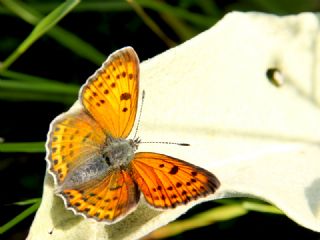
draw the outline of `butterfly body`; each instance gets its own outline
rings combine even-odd
[[[46,158],[49,173],[53,175],[56,187],[55,193],[63,199],[65,206],[76,214],[110,224],[117,222],[135,210],[140,199],[140,195],[143,195],[146,201],[151,207],[159,209],[173,208],[187,203],[198,198],[214,193],[220,184],[219,180],[209,171],[179,159],[159,153],[147,152],[136,152],[139,144],[141,143],[139,139],[126,139],[133,128],[137,109],[139,86],[139,60],[134,50],[130,46],[114,52],[99,69],[89,78],[80,91],[79,98],[82,108],[70,113],[66,113],[59,116],[51,123],[46,145],[47,153]]]

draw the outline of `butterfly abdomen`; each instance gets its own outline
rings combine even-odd
[[[77,188],[86,183],[94,179],[99,179],[99,177],[101,177],[105,176],[107,172],[109,167],[104,160],[102,156],[96,155],[97,156],[92,156],[92,159],[86,162],[85,163],[74,168],[65,179],[64,183],[61,185],[61,189],[60,190],[71,188]]]

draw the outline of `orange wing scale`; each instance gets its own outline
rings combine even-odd
[[[155,208],[172,208],[178,205],[185,204],[200,197],[202,197],[215,192],[220,184],[217,178],[213,174],[206,170],[181,160],[161,154],[145,152],[138,152],[131,164],[131,169],[134,179],[138,185],[148,203]]]
[[[47,159],[50,165],[50,170],[56,177],[58,184],[62,184],[64,180],[70,171],[100,152],[100,148],[105,141],[105,137],[104,133],[98,124],[86,113],[82,111],[74,114],[67,114],[62,118],[58,118],[53,121],[49,135],[49,142],[47,143],[48,153]]]
[[[126,138],[130,133],[134,123],[137,109],[137,104],[139,88],[139,60],[135,52],[132,48],[128,47],[125,51],[121,50],[117,51],[110,56],[103,65],[93,76],[89,78],[87,82],[83,87],[80,94],[83,105],[86,109],[108,134],[110,134],[115,138]]]
[[[77,189],[67,189],[63,190],[62,195],[67,201],[67,207],[74,209],[76,212],[81,213],[88,217],[93,218],[98,221],[115,222],[127,215],[135,209],[140,197],[140,192],[127,171],[118,169],[120,170],[112,171],[101,181],[92,185],[89,182],[85,187]]]

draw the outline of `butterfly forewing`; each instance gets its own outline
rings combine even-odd
[[[129,134],[133,126],[136,114],[139,88],[139,60],[134,50],[130,46],[117,51],[110,56],[103,65],[87,82],[82,88],[80,96],[82,102],[85,108],[102,127],[106,132],[116,138],[126,138]]]
[[[202,197],[215,192],[220,184],[217,178],[213,174],[206,170],[181,160],[161,154],[153,153],[145,153],[141,152],[136,154],[134,159],[131,163],[133,178],[137,183],[147,202],[154,207],[159,208],[172,208],[178,205],[185,204],[200,197]]]
[[[81,110],[79,112],[71,114],[67,114],[54,120],[51,126],[51,129],[48,135],[47,148],[48,149],[47,156],[47,160],[49,163],[50,167],[49,171],[55,175],[57,180],[58,184],[62,184],[70,172],[81,164],[85,164],[88,160],[98,154],[99,154],[101,145],[104,143],[105,139],[104,133],[100,127],[91,116]]]
[[[67,201],[67,206],[75,211],[84,215],[90,218],[94,218],[98,221],[115,222],[128,214],[134,210],[140,198],[140,193],[136,185],[127,171],[121,169],[117,169],[109,172],[101,181],[94,181],[86,183],[86,184],[75,189],[67,189],[63,190],[62,195]]]

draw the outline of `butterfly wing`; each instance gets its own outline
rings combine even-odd
[[[67,207],[75,212],[87,216],[85,217],[93,218],[98,221],[104,221],[108,223],[113,223],[121,219],[130,213],[135,209],[140,197],[140,193],[137,186],[133,181],[128,172],[124,169],[115,169],[108,172],[102,180],[98,181],[90,181],[76,188],[68,189],[64,189],[60,194],[65,200]]]
[[[136,154],[134,159],[130,165],[134,181],[137,183],[147,202],[155,208],[173,208],[178,205],[185,204],[200,197],[202,197],[215,192],[220,184],[218,179],[213,174],[206,170],[181,160],[161,154],[145,152],[140,152]]]
[[[56,118],[51,124],[46,143],[47,153],[46,159],[48,163],[48,169],[53,174],[56,181],[60,186],[72,171],[77,168],[82,164],[88,161],[88,160],[97,158],[100,153],[100,149],[105,140],[105,135],[101,128],[90,115],[83,111],[70,114],[64,114]]]
[[[95,74],[89,78],[85,85],[81,88],[80,98],[85,108],[109,135],[115,138],[126,138],[130,133],[134,123],[137,109],[137,104],[139,88],[139,60],[133,48],[129,47],[125,47],[110,55],[101,68],[97,70]]]

